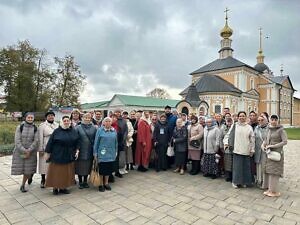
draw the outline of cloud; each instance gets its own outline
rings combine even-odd
[[[289,75],[296,89],[300,90],[299,61],[300,44],[298,40],[300,33],[300,19],[298,13],[300,9],[300,2],[295,0],[284,2],[278,0],[272,1],[249,0],[245,1],[232,0],[228,1],[199,1],[193,0],[189,1],[171,0],[162,1],[156,0],[122,0],[100,1],[96,0],[86,1],[79,0],[69,1],[50,0],[46,1],[30,0],[8,1],[0,1],[0,25],[2,29],[0,36],[0,46],[4,47],[8,45],[15,44],[18,40],[29,39],[34,46],[40,48],[46,48],[51,56],[63,56],[66,52],[73,55],[87,78],[87,85],[81,98],[82,102],[110,99],[114,93],[143,95],[155,87],[163,87],[171,91],[175,99],[179,97],[174,92],[179,92],[189,85],[192,79],[189,73],[218,58],[218,51],[220,47],[220,38],[219,33],[224,24],[224,9],[229,6],[229,25],[234,30],[232,46],[234,50],[234,57],[252,66],[256,65],[256,57],[258,49],[258,28],[262,26],[264,34],[271,37],[263,42],[265,62],[275,74],[279,75],[280,65],[284,64],[284,72]]]

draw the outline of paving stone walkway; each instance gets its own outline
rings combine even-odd
[[[250,224],[261,225],[266,224],[291,225],[300,224],[300,173],[298,165],[300,164],[300,141],[290,141],[285,149],[285,176],[280,182],[280,189],[282,193],[281,198],[270,198],[263,195],[261,190],[254,188],[233,189],[230,184],[221,179],[212,180],[199,175],[195,176],[174,174],[170,171],[157,173],[153,171],[145,173],[131,172],[122,179],[117,179],[116,183],[112,184],[112,192],[99,193],[96,188],[80,190],[75,186],[71,188],[72,193],[68,195],[53,196],[50,189],[39,189],[40,176],[36,175],[27,193],[20,193],[19,189],[21,176],[10,176],[11,156],[0,157],[0,224],[53,224],[57,225],[64,224],[105,224],[109,225],[130,224],[160,224],[164,225],[171,224],[177,225],[186,224],[201,224],[205,225],[216,224]]]

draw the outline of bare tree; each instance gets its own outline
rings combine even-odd
[[[165,89],[161,88],[156,88],[154,89],[148,93],[147,92],[146,96],[151,97],[163,99],[167,99],[171,97],[170,96],[169,94]]]

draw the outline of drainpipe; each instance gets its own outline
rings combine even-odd
[[[291,108],[290,113],[291,115],[290,120],[290,124],[292,127],[293,123],[293,97],[294,91],[292,91],[291,100],[291,104],[290,102]]]
[[[280,107],[281,97],[280,92],[282,89],[282,85],[280,85],[279,92],[279,98],[278,111],[279,123],[281,119]]]

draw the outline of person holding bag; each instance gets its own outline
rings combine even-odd
[[[111,175],[115,168],[115,162],[118,151],[117,133],[115,129],[111,126],[112,124],[112,120],[110,117],[106,117],[103,121],[103,125],[97,131],[95,138],[93,152],[94,158],[98,163],[99,172],[100,176],[100,181],[99,192],[103,192],[106,190],[110,191],[112,189],[108,183],[109,175]]]
[[[94,126],[92,122],[92,118],[90,113],[87,113],[83,115],[81,124],[77,125],[75,129],[77,130],[79,137],[79,151],[80,153],[75,163],[75,172],[78,176],[79,184],[79,189],[88,188],[89,188],[89,186],[87,182],[87,178],[91,171],[92,164],[93,158],[93,149],[96,131],[97,131],[96,127]]]
[[[263,181],[263,188],[269,189],[262,194],[272,197],[278,197],[282,194],[278,191],[279,178],[283,176],[284,162],[283,146],[287,144],[287,135],[282,125],[279,124],[278,119],[279,119],[277,115],[271,115],[270,120],[269,131],[267,135],[266,141],[263,142],[262,147],[266,152],[267,156]],[[274,156],[274,158],[270,156]]]
[[[200,169],[201,148],[201,145],[203,145],[203,136],[204,130],[202,126],[198,123],[198,119],[197,116],[193,115],[191,117],[191,123],[188,127],[188,158],[192,160],[192,168],[190,172],[191,175],[195,175],[199,173]]]

